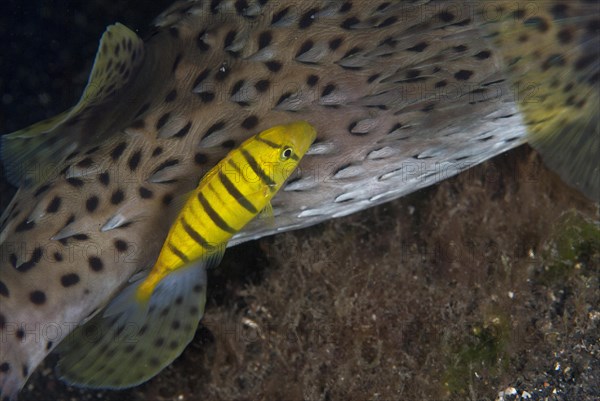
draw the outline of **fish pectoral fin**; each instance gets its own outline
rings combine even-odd
[[[267,204],[262,210],[259,215],[259,218],[264,220],[269,226],[270,227],[274,227],[275,225],[274,215],[273,208],[271,202],[268,202]]]
[[[58,346],[60,357],[58,365],[59,377],[70,384],[83,387],[120,389],[134,386],[149,380],[176,359],[193,338],[199,321],[203,315],[206,299],[206,261],[198,261],[171,273],[158,284],[146,306],[137,303],[133,295],[142,280],[132,284],[111,302],[104,313],[99,313],[91,320],[84,325],[79,327]]]
[[[122,24],[116,24],[108,27],[102,37],[88,82],[78,103],[70,109],[58,115],[34,124],[21,130],[5,135],[1,138],[0,155],[4,165],[8,181],[15,186],[27,186],[48,180],[64,168],[64,160],[81,145],[97,139],[85,136],[90,130],[77,129],[80,122],[86,121],[97,106],[106,103],[113,94],[127,84],[143,61],[144,49],[143,42],[137,35]]]

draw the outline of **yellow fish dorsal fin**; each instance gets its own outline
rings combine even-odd
[[[61,169],[64,159],[84,143],[89,143],[93,138],[83,136],[88,130],[75,129],[77,122],[85,120],[94,107],[106,103],[112,95],[127,84],[141,64],[144,54],[143,42],[137,35],[122,24],[117,23],[108,27],[102,37],[88,82],[78,103],[67,111],[18,131],[2,136],[0,144],[0,156],[4,164],[8,181],[16,186],[43,181]]]

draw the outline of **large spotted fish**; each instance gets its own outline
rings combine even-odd
[[[90,80],[79,103],[61,115],[2,138],[2,157],[9,180],[20,188],[0,219],[0,326],[3,342],[0,351],[0,399],[14,398],[38,363],[77,325],[91,317],[119,293],[133,275],[153,265],[176,214],[177,198],[193,189],[205,173],[235,147],[253,135],[274,126],[304,119],[317,129],[317,140],[300,164],[300,170],[273,200],[275,224],[253,221],[230,241],[234,243],[312,224],[378,204],[439,181],[528,140],[545,152],[546,159],[567,179],[595,200],[598,196],[599,5],[596,1],[484,2],[427,0],[417,1],[237,1],[179,1],[157,19],[155,34],[144,42],[122,25],[111,26],[102,38]]]

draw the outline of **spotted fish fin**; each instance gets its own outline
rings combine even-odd
[[[91,320],[74,331],[58,348],[60,359],[58,365],[59,377],[70,384],[84,387],[117,389],[131,387],[149,380],[178,357],[194,336],[198,322],[203,316],[206,298],[206,261],[200,261],[171,273],[158,284],[148,304],[149,305],[125,304],[141,281],[136,282],[124,290],[123,296],[118,296],[107,308],[105,313],[100,312]]]
[[[600,119],[598,111],[600,107],[600,7],[598,2],[540,2],[503,0],[494,4],[503,12],[495,13],[487,22],[490,38],[501,52],[513,88],[513,92],[528,128],[528,140],[541,154],[546,164],[559,173],[563,179],[597,202],[600,202]]]
[[[78,103],[70,109],[58,115],[13,133],[2,136],[0,144],[0,156],[4,164],[8,181],[16,186],[43,182],[59,171],[65,158],[83,143],[89,143],[97,138],[84,137],[86,130],[78,129],[80,124],[90,117],[95,108],[106,103],[114,93],[126,85],[143,60],[144,49],[143,41],[133,32],[123,25],[118,23],[108,27],[102,37],[88,82]]]

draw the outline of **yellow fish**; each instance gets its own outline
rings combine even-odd
[[[111,302],[104,313],[100,313],[88,323],[74,332],[70,341],[65,341],[59,349],[62,358],[58,365],[63,379],[70,383],[87,387],[118,388],[130,387],[148,380],[178,357],[193,337],[198,323],[203,314],[206,296],[206,270],[219,264],[229,240],[262,210],[270,207],[269,202],[292,173],[316,137],[316,132],[311,125],[303,121],[274,127],[246,140],[240,147],[232,151],[207,173],[186,201],[169,232],[154,267],[146,277],[133,283]],[[89,327],[101,334],[96,341],[89,341]]]

